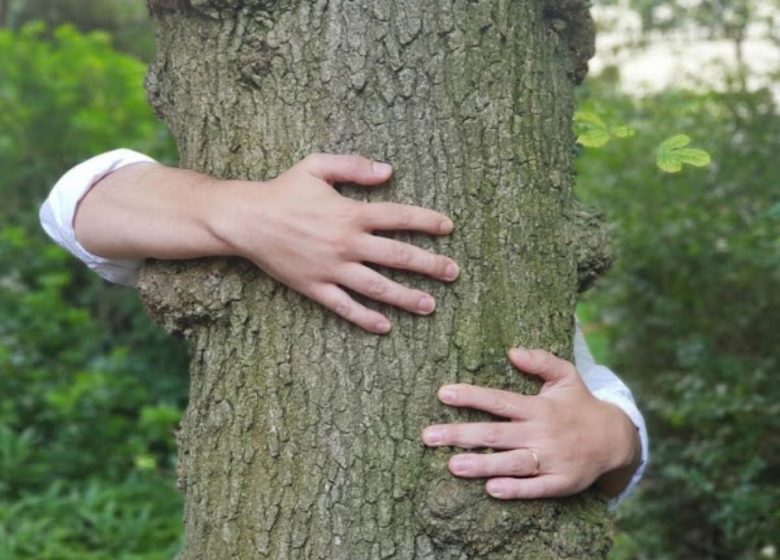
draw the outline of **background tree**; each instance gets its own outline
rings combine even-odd
[[[504,503],[488,498],[479,482],[456,480],[446,471],[444,451],[424,451],[418,436],[426,423],[452,416],[435,402],[436,389],[447,379],[527,390],[531,389],[506,362],[505,351],[513,342],[570,355],[577,281],[576,248],[583,233],[573,228],[571,125],[574,83],[582,78],[594,41],[589,13],[581,2],[482,2],[368,2],[277,2],[245,5],[235,2],[152,2],[158,29],[158,53],[148,77],[150,99],[177,139],[183,166],[220,176],[260,179],[278,174],[311,151],[357,152],[396,164],[393,185],[368,194],[346,191],[373,200],[385,198],[434,207],[453,217],[459,231],[436,247],[465,265],[455,288],[426,285],[441,303],[434,319],[422,320],[392,312],[397,328],[386,338],[366,334],[264,276],[248,263],[218,261],[148,266],[139,287],[150,312],[170,330],[186,335],[192,351],[190,400],[179,437],[180,485],[185,494],[185,540],[181,558],[596,558],[605,555],[609,541],[604,502],[589,495],[566,501]]]

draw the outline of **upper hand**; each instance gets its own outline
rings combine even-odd
[[[232,247],[235,253],[251,260],[271,276],[370,332],[384,333],[390,330],[391,324],[385,316],[358,303],[343,288],[424,316],[435,309],[435,301],[428,293],[409,288],[390,280],[364,263],[369,263],[421,273],[440,280],[454,280],[459,273],[455,261],[406,243],[374,235],[377,230],[407,230],[439,235],[449,234],[454,226],[447,217],[437,212],[413,206],[391,203],[366,203],[342,196],[332,187],[335,182],[350,182],[363,185],[376,185],[387,181],[392,172],[391,166],[354,155],[312,154],[275,179],[262,183],[234,182],[233,186],[238,195],[218,226],[218,235]]]
[[[492,448],[500,451],[493,453],[465,453],[453,456],[448,463],[453,475],[469,478],[487,478],[486,489],[489,494],[500,499],[529,499],[570,495],[582,491],[598,480],[603,490],[610,495],[617,495],[627,484],[637,466],[640,452],[638,437],[631,421],[619,408],[594,397],[584,384],[572,364],[544,351],[515,349],[509,353],[511,362],[520,370],[541,377],[544,382],[539,395],[531,396],[465,384],[445,385],[439,391],[439,400],[451,406],[475,408],[511,421],[428,426],[423,433],[423,441],[430,446],[452,446],[464,448]],[[618,473],[617,485],[612,473]]]

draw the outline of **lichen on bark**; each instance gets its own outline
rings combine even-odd
[[[148,309],[168,329],[186,335],[192,351],[190,401],[179,435],[180,485],[185,495],[185,537],[181,560],[225,558],[322,559],[386,558],[407,560],[600,558],[609,546],[609,523],[603,500],[589,493],[570,499],[504,503],[487,497],[480,481],[455,480],[445,469],[448,450],[426,450],[419,441],[420,430],[429,423],[482,417],[440,406],[434,395],[444,382],[470,382],[528,392],[539,387],[506,364],[505,349],[514,344],[546,348],[569,357],[578,278],[571,161],[573,89],[585,50],[573,49],[571,30],[578,21],[589,26],[586,9],[566,16],[568,33],[557,28],[548,2],[540,0],[317,0],[313,1],[153,0],[158,29],[158,55],[148,78],[151,101],[176,136],[183,166],[220,176],[261,179],[280,173],[311,151],[356,152],[395,164],[396,173],[389,185],[369,191],[343,185],[342,194],[366,200],[394,200],[435,208],[452,216],[458,228],[448,239],[395,236],[452,256],[461,263],[462,277],[451,287],[387,270],[393,278],[430,290],[439,302],[435,316],[422,319],[385,308],[396,326],[386,338],[365,334],[276,283],[245,262],[221,259],[176,263],[150,263],[139,286]]]

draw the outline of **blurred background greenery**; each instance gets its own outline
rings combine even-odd
[[[780,119],[777,106],[780,57],[756,66],[754,44],[778,45],[778,3],[747,0],[606,0],[595,7],[602,34],[597,71],[580,90],[580,109],[597,115],[611,127],[630,126],[636,133],[630,138],[613,138],[601,148],[584,148],[577,163],[579,197],[605,211],[612,224],[618,263],[579,306],[596,357],[617,370],[632,388],[651,426],[652,462],[641,488],[619,509],[615,560],[680,558],[747,559],[780,557],[780,164]],[[160,559],[173,557],[179,542],[181,503],[175,488],[175,447],[172,434],[186,401],[187,378],[185,349],[149,324],[132,290],[109,287],[45,238],[38,225],[37,207],[61,172],[95,153],[122,146],[138,149],[164,162],[175,162],[175,148],[147,106],[142,85],[145,65],[153,54],[153,37],[143,3],[133,0],[0,0],[0,327],[0,559]],[[666,175],[655,166],[655,152],[662,139],[682,131],[713,156],[710,167]],[[681,49],[653,55],[694,59],[697,68],[686,81],[667,80],[647,63],[640,73],[653,87],[642,87],[628,80],[638,61],[660,45]],[[716,54],[705,61],[693,52],[703,44]],[[719,71],[704,80],[703,67]]]

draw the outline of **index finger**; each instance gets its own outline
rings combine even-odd
[[[350,182],[362,185],[375,185],[386,182],[392,173],[392,166],[386,163],[374,161],[356,154],[331,154],[315,153],[309,155],[300,162],[301,166],[311,174],[329,183],[340,182]]]
[[[442,385],[438,394],[441,401],[451,406],[471,408],[487,412],[496,416],[513,419],[527,419],[533,416],[538,407],[534,396],[524,395],[508,391],[466,384]]]
[[[388,202],[367,203],[361,211],[364,226],[371,230],[378,230],[395,231],[399,230],[423,232],[435,235],[445,235],[451,233],[453,229],[453,222],[443,214],[432,210],[415,206]]]

